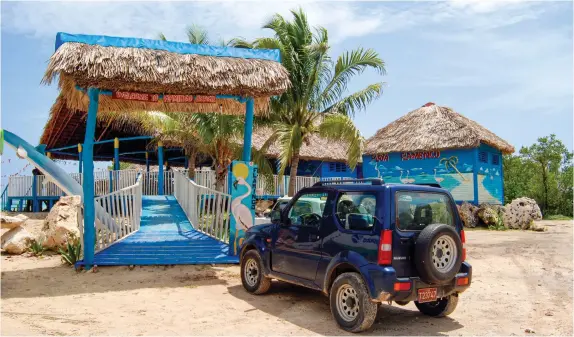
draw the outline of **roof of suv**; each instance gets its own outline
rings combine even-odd
[[[317,184],[309,188],[324,188],[340,190],[345,191],[371,191],[389,188],[393,190],[425,191],[428,192],[448,192],[446,189],[440,188],[438,184],[436,186],[432,185],[412,184],[381,183],[381,184],[376,183],[371,183],[371,181],[358,181],[355,183],[336,183],[338,182],[329,183]]]

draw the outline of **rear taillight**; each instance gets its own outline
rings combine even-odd
[[[392,262],[392,230],[383,230],[381,236],[378,254],[378,265],[390,265]]]
[[[465,234],[464,230],[461,230],[460,234],[462,245],[462,261],[465,261],[466,259],[466,241]]]

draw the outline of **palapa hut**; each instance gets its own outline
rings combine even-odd
[[[297,172],[297,176],[311,176],[327,178],[335,177],[354,178],[360,177],[361,171],[361,163],[358,164],[355,170],[351,170],[347,164],[347,155],[348,145],[343,142],[330,140],[323,138],[316,134],[311,135],[308,143],[303,143],[300,153],[300,160]],[[272,132],[268,127],[259,127],[254,130],[253,139],[253,146],[258,149],[262,148]],[[279,158],[280,150],[275,142],[267,149],[267,157],[275,159]],[[284,171],[288,174],[289,170]]]
[[[468,201],[476,204],[485,202],[490,203],[503,203],[504,198],[503,187],[502,154],[514,153],[514,147],[487,129],[450,108],[428,103],[421,107],[412,111],[383,128],[378,130],[375,135],[367,140],[365,153],[363,157],[363,173],[365,177],[382,177],[386,182],[399,183],[438,184],[442,187],[449,190],[457,202]]]

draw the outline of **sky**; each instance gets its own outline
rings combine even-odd
[[[275,12],[289,18],[291,8],[303,7],[312,25],[326,27],[329,33],[332,58],[357,48],[373,48],[386,63],[387,74],[383,76],[367,71],[353,79],[348,89],[353,92],[375,82],[385,81],[384,94],[363,112],[357,114],[355,122],[364,136],[368,138],[385,125],[428,102],[448,106],[481,124],[519,149],[536,142],[537,138],[554,133],[572,150],[573,98],[573,78],[572,1],[525,2],[521,1],[454,0],[439,2],[238,2],[5,2],[1,2],[1,127],[17,134],[34,145],[38,143],[51,106],[57,97],[57,85],[44,86],[40,82],[54,48],[55,34],[59,32],[154,38],[161,32],[170,40],[186,41],[185,28],[194,23],[206,27],[214,40],[242,37],[249,40],[263,36],[270,36],[270,31],[260,28]],[[18,159],[8,147],[2,159],[2,177],[23,171],[30,172],[30,167],[24,168],[27,162]],[[68,162],[63,167],[70,171],[77,171],[75,164]],[[101,163],[96,168],[104,168],[108,163]]]

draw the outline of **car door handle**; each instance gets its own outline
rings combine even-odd
[[[406,237],[406,238],[404,237],[399,239],[401,240],[400,241],[403,243],[410,241],[410,238]]]

